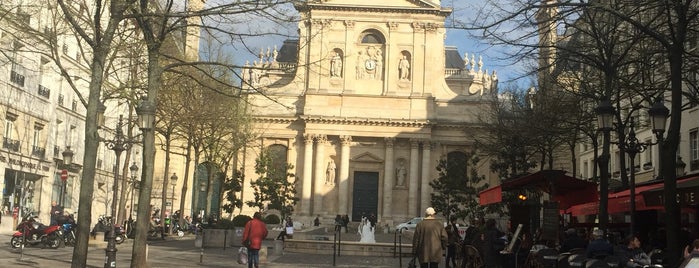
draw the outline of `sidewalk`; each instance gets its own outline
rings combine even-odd
[[[148,241],[148,263],[153,267],[173,267],[173,265],[180,267],[248,267],[237,263],[238,248],[195,248],[193,234],[181,238],[177,237],[168,237],[164,240]],[[286,267],[351,267],[356,268],[371,267],[406,267],[410,258],[403,257],[401,266],[400,259],[388,257],[346,256],[335,256],[335,266],[333,266],[333,255],[328,255],[293,253],[284,253],[280,255],[273,255],[274,240],[268,239],[263,242],[263,246],[268,248],[267,263],[262,263],[261,267],[277,268]],[[42,267],[55,268],[70,267],[73,247],[65,247],[57,249],[43,249],[39,247],[28,247],[21,251],[17,249],[12,249],[9,244],[13,230],[11,230],[11,217],[5,216],[0,227],[0,262],[2,267],[12,268],[17,267]],[[130,267],[131,255],[133,240],[128,239],[122,244],[117,246],[117,267]],[[104,267],[105,252],[104,248],[89,247],[87,267]],[[393,241],[393,234],[377,234],[377,240]],[[347,234],[344,238],[354,241],[352,234]]]

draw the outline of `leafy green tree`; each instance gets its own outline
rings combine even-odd
[[[293,165],[280,161],[272,157],[270,153],[263,152],[260,157],[256,159],[255,168],[255,173],[259,176],[257,180],[251,182],[251,187],[253,188],[254,200],[245,202],[249,206],[259,208],[260,211],[268,209],[275,209],[280,211],[282,218],[293,213],[294,207],[299,200],[296,189],[296,179],[295,174],[289,172],[293,167]]]
[[[478,193],[489,186],[481,183],[486,177],[478,174],[476,167],[480,161],[480,159],[475,152],[466,154],[455,152],[447,155],[447,157],[440,160],[436,168],[438,172],[439,177],[429,183],[433,190],[431,197],[431,205],[438,211],[442,212],[447,219],[454,218],[471,218],[482,217],[487,213],[499,211],[494,207],[488,207],[480,206],[477,197]]]
[[[242,188],[241,182],[244,180],[244,173],[237,170],[233,172],[233,176],[224,180],[223,187],[222,191],[225,199],[228,203],[224,204],[222,207],[223,210],[228,213],[232,213],[235,208],[242,208],[242,200],[235,194],[241,192]]]

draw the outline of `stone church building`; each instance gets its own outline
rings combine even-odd
[[[264,148],[294,166],[299,200],[293,215],[295,220],[308,222],[317,215],[330,221],[338,214],[348,214],[353,221],[358,221],[362,215],[376,215],[381,223],[390,225],[422,214],[430,204],[430,182],[439,176],[436,167],[439,160],[449,157],[463,157],[474,149],[474,136],[479,128],[479,118],[497,98],[497,74],[486,70],[479,55],[460,54],[455,47],[445,46],[445,18],[451,14],[451,8],[442,8],[438,0],[318,0],[296,5],[300,18],[297,40],[288,40],[280,47],[261,52],[258,60],[245,65],[243,83],[259,136],[256,145],[247,147],[239,158],[245,173],[243,200],[253,199],[249,181],[258,177],[254,172],[255,160]],[[487,163],[476,168],[490,181],[491,177]],[[244,206],[243,213],[254,210]]]

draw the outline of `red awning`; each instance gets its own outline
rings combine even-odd
[[[498,186],[490,188],[480,192],[479,195],[479,204],[482,205],[486,205],[501,202],[502,198],[502,189],[498,184]]]
[[[636,211],[651,210],[664,210],[663,204],[651,203],[647,204],[648,197],[644,198],[648,192],[655,193],[662,193],[663,181],[653,183],[639,186],[635,188],[636,195],[635,198]],[[630,189],[618,192],[608,194],[608,213],[612,214],[630,211]],[[598,214],[599,210],[599,201],[592,202],[572,206],[565,211],[573,215],[573,216]],[[699,177],[695,177],[693,178],[686,178],[678,181],[678,187],[693,179],[699,179]],[[682,210],[685,211],[694,211],[692,210]]]
[[[567,208],[573,205],[583,203],[590,202],[598,199],[597,188],[596,184],[592,182],[582,180],[565,175],[565,171],[559,170],[545,170],[513,179],[506,180],[502,184],[485,190],[479,193],[480,204],[485,205],[502,201],[502,191],[514,190],[525,188],[533,188],[543,192],[549,193],[555,201],[559,202],[559,208]]]

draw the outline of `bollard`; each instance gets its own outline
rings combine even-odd
[[[337,266],[336,265],[336,254],[337,252],[339,256],[339,251],[337,243],[338,239],[337,240],[338,234],[337,228],[334,233],[333,246],[333,267]]]
[[[398,247],[399,253],[399,267],[403,267],[402,262],[402,235],[400,235],[398,237],[399,249]],[[402,234],[402,232],[400,233]]]
[[[203,247],[202,246],[200,253],[200,263],[203,263],[203,259],[204,253]]]
[[[338,233],[338,241],[337,248],[338,246],[337,252],[338,256],[340,256],[341,246],[341,235],[342,231],[340,230],[336,233]]]
[[[227,240],[227,236],[228,230],[224,231],[223,249],[224,251],[226,250]]]

